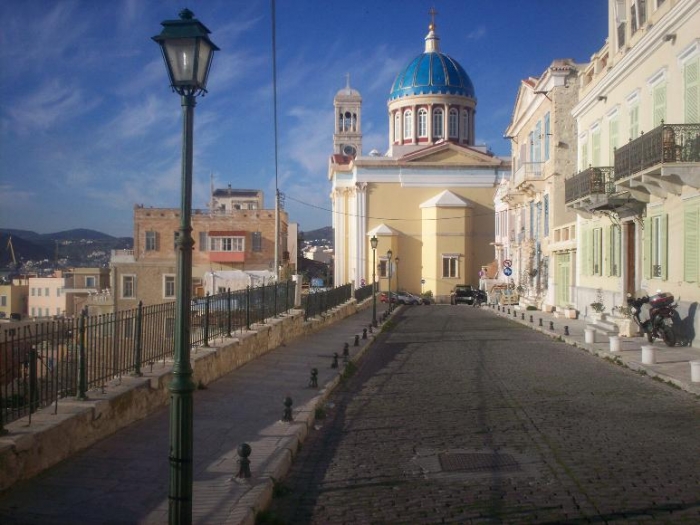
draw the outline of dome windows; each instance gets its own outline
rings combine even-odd
[[[426,108],[421,108],[418,112],[418,138],[424,138],[428,136],[427,123],[428,114]]]
[[[411,110],[406,110],[404,113],[404,124],[403,131],[404,129],[403,136],[404,140],[412,140],[413,136],[413,119],[412,117],[413,115]]]
[[[458,111],[452,107],[449,112],[449,119],[448,128],[449,138],[454,139],[458,138],[459,136]]]
[[[437,108],[433,110],[433,138],[439,139],[444,137],[444,113],[441,108]]]

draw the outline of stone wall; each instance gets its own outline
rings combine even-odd
[[[31,423],[25,418],[6,425],[7,434],[0,437],[0,492],[17,482],[34,476],[124,427],[168,405],[170,395],[168,388],[172,375],[172,362],[157,363],[150,369],[146,366],[142,377],[124,377],[103,389],[88,391],[88,400],[64,399],[59,400],[56,414],[54,405],[32,414]],[[196,385],[204,386],[288,341],[309,335],[370,305],[372,301],[364,301],[360,306],[353,300],[318,317],[305,322],[302,310],[297,310],[255,326],[249,331],[228,339],[218,340],[209,347],[198,347],[192,353],[193,379]]]

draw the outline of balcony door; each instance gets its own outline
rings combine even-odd
[[[625,241],[625,252],[626,258],[625,266],[624,287],[625,287],[623,295],[625,298],[628,293],[635,295],[636,289],[636,245],[635,241],[636,237],[636,226],[634,222],[630,221],[624,223]]]
[[[570,253],[562,253],[557,254],[556,283],[556,306],[563,307],[571,304],[570,298],[571,278],[571,257]]]

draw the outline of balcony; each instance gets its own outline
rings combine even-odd
[[[700,190],[700,178],[697,173],[698,165],[700,161],[700,124],[663,124],[616,150],[614,163],[615,181],[619,189],[624,188],[637,197],[650,194],[663,198],[669,193],[680,195],[684,184]]]
[[[615,170],[611,167],[590,167],[585,170],[576,174],[565,180],[565,203],[572,209],[586,213],[601,212],[614,212],[620,217],[625,217],[633,215],[639,215],[648,199],[639,199],[634,197],[624,187],[620,192],[616,185]]]
[[[521,164],[517,171],[513,175],[512,183],[515,188],[519,188],[523,186],[530,185],[534,182],[543,180],[543,162],[526,162]]]

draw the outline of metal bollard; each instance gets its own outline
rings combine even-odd
[[[369,326],[369,333],[372,334],[373,332],[373,327],[371,323]]]
[[[339,353],[335,352],[333,358],[332,365],[331,363],[331,368],[338,368],[338,354]]]
[[[534,321],[533,317],[534,316],[530,315],[530,323],[533,323]]]
[[[549,324],[549,328],[550,330],[554,330],[554,325],[553,321],[550,321]]]
[[[318,369],[316,368],[312,368],[309,383],[309,387],[313,388],[317,388],[318,386]]]
[[[513,315],[514,318],[517,318],[517,312],[518,311],[514,310]]]
[[[566,326],[564,328],[564,335],[568,336],[569,334],[569,328],[570,327]]]
[[[289,422],[293,421],[292,410],[293,401],[291,397],[287,396],[284,400],[284,405],[285,407],[283,415],[282,421]]]
[[[525,320],[525,315],[523,312],[521,315],[521,320]]]
[[[367,339],[367,328],[365,328],[363,329],[362,340]]]
[[[356,334],[354,338],[354,346],[359,346],[359,338],[360,336]]]
[[[343,352],[343,356],[348,356],[349,354],[349,345],[348,343],[344,343]]]
[[[507,314],[510,315],[511,313],[511,311],[509,307],[507,310]]]
[[[251,478],[250,464],[251,462],[248,458],[252,451],[250,445],[246,443],[243,443],[237,447],[239,470],[235,477],[238,478]]]
[[[542,318],[539,318],[539,326],[541,327],[543,326],[543,322]]]

